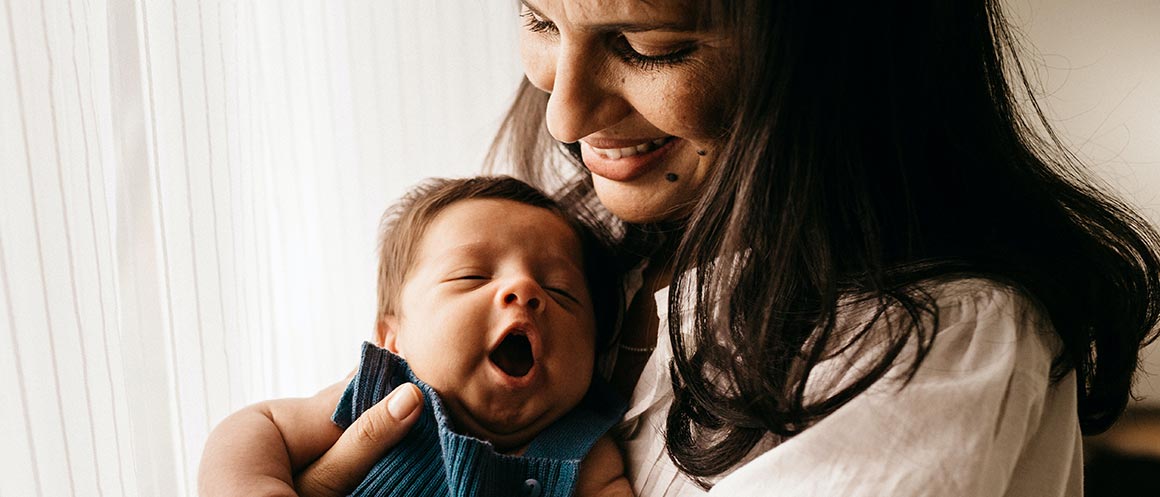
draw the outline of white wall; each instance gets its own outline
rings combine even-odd
[[[1008,0],[1010,16],[1032,46],[1024,62],[1036,73],[1044,94],[1040,101],[1066,141],[1096,172],[1154,223],[1160,226],[1160,0]],[[1145,374],[1139,378],[1136,391],[1147,405],[1160,406],[1160,347],[1152,346],[1146,353]]]

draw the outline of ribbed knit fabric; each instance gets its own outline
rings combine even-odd
[[[376,464],[352,496],[476,497],[492,496],[569,497],[574,490],[581,461],[595,443],[624,413],[625,403],[596,377],[586,396],[578,406],[537,435],[522,456],[498,454],[491,443],[454,432],[453,426],[437,393],[428,385],[417,378],[403,359],[370,343],[363,343],[360,367],[341,399],[333,416],[334,422],[344,428],[400,384],[407,382],[416,384],[425,397],[423,411],[419,420],[409,433]]]

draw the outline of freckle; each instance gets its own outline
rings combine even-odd
[[[621,84],[624,84],[626,82],[626,78],[624,78],[622,77],[620,81]]]

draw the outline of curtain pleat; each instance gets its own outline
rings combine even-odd
[[[115,350],[117,300],[112,266],[113,254],[105,184],[108,133],[101,130],[100,97],[108,93],[92,55],[103,49],[101,37],[93,37],[89,5],[78,2],[4,2],[4,42],[3,100],[4,106],[3,223],[0,274],[3,280],[7,367],[3,382],[4,424],[23,427],[23,436],[6,442],[3,463],[20,477],[5,477],[1,493],[15,495],[71,495],[83,487],[91,495],[126,494],[124,447],[127,441],[120,358]]]
[[[0,450],[0,495],[75,496],[195,495],[198,458],[208,431],[228,413],[263,398],[307,395],[340,379],[356,365],[359,342],[371,335],[374,311],[376,231],[381,210],[422,177],[474,174],[520,74],[514,51],[515,3],[458,2],[158,0],[2,0],[4,9],[0,38],[0,124],[3,130],[0,243],[0,422],[10,434]]]

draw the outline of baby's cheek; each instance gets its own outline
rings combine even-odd
[[[417,377],[442,394],[450,388],[455,388],[458,382],[454,381],[455,378],[462,378],[462,366],[456,359],[445,354],[431,354],[431,350],[425,349],[421,351],[416,351],[409,357],[405,357],[411,369]]]
[[[571,396],[577,397],[576,402],[586,392],[588,388],[595,370],[594,367],[595,357],[594,348],[589,348],[581,346],[573,350],[577,351],[569,357],[571,360],[566,369],[567,373],[566,379],[569,384],[568,390]]]

